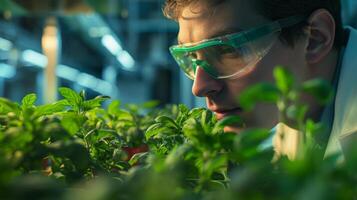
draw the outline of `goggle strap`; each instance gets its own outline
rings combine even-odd
[[[294,16],[278,20],[277,22],[279,23],[281,28],[285,28],[288,27],[293,26],[305,20],[307,18],[304,16],[300,15],[298,16]]]
[[[306,18],[303,16],[294,16],[287,18],[278,20],[277,23],[275,23],[260,27],[251,31],[247,32],[245,32],[245,35],[247,39],[247,41],[251,41],[264,36],[270,33],[275,33],[273,32],[279,31],[283,28],[289,27],[301,22]]]
[[[246,32],[245,31],[245,36],[247,39],[247,41],[252,41],[262,37],[270,33],[277,32],[275,31],[280,31],[281,29],[280,25],[277,23],[273,23],[275,24],[271,24],[268,26],[264,26],[252,31]],[[241,43],[240,45],[242,45]]]

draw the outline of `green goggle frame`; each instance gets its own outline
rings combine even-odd
[[[226,45],[235,48],[237,48],[270,34],[281,31],[284,28],[290,27],[299,23],[307,18],[304,16],[294,16],[282,19],[248,30],[222,36],[210,39],[206,39],[198,42],[193,43],[189,43],[171,46],[169,49],[171,54],[174,58],[178,64],[192,80],[194,78],[186,73],[187,67],[187,63],[184,63],[182,60],[183,55],[203,49],[214,46]],[[210,64],[203,60],[193,59],[193,57],[190,62],[192,70],[196,71],[196,69],[198,66],[202,67],[205,71],[213,77],[213,78],[220,79],[218,72],[214,69],[210,67]]]

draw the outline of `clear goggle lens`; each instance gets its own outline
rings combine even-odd
[[[226,44],[212,45],[213,46],[204,47],[194,51],[170,51],[180,67],[191,80],[195,79],[195,74],[197,67],[201,67],[206,72],[216,79],[233,78],[237,78],[243,75],[254,67],[268,52],[278,38],[280,31],[263,36],[253,41],[250,41],[238,46],[234,46]],[[194,45],[200,45],[199,43]]]

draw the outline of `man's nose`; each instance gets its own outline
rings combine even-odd
[[[205,97],[217,94],[218,93],[222,90],[223,84],[222,86],[222,81],[220,80],[215,79],[212,77],[200,67],[197,67],[194,82],[192,88],[192,93],[196,96],[201,97]]]

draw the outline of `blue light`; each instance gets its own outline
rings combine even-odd
[[[98,80],[97,85],[97,87],[95,88],[93,88],[93,90],[105,95],[108,95],[109,96],[113,94],[113,88],[112,84],[109,83],[109,82],[101,80]]]
[[[16,71],[14,67],[4,63],[0,63],[0,77],[7,78],[9,79],[14,77],[16,75]]]
[[[6,51],[7,51],[11,50],[12,46],[13,46],[11,42],[3,38],[0,38],[0,49]]]
[[[131,55],[126,51],[124,50],[120,52],[117,56],[117,60],[122,64],[124,69],[129,70],[133,70],[135,65],[135,62]]]
[[[117,40],[118,39],[115,39],[112,35],[108,34],[102,37],[101,42],[104,47],[108,49],[108,50],[111,54],[116,55],[122,50],[122,48]]]
[[[118,39],[116,39],[114,35],[110,34],[107,34],[103,36],[101,40],[102,45],[113,55],[115,56],[125,70],[133,71],[135,66],[135,62],[132,56],[126,51],[125,51],[119,43]]]
[[[23,61],[24,61],[28,63],[32,64],[38,67],[45,68],[46,68],[48,61],[47,57],[44,55],[35,51],[31,50],[26,50],[22,52],[22,57]]]
[[[64,65],[59,65],[56,72],[58,77],[74,82],[76,82],[83,87],[88,88],[101,94],[107,95],[111,95],[113,91],[113,87],[112,84],[107,81],[105,81],[101,79],[99,79],[94,76],[80,71],[72,67],[71,67]]]
[[[80,73],[77,79],[78,84],[84,87],[86,87],[92,89],[97,87],[98,79],[95,77],[89,74],[85,73]]]
[[[56,70],[56,73],[58,77],[69,80],[75,82],[77,79],[80,72],[78,70],[68,66],[64,65],[59,65]]]
[[[60,64],[56,69],[56,75],[61,78],[74,82],[76,82],[80,85],[102,94],[109,95],[112,93],[113,88],[112,84],[105,80],[99,79],[92,75],[85,73],[81,72],[74,68],[66,65]],[[25,50],[22,54],[22,59],[26,62],[34,65],[38,67],[45,68],[47,64],[47,57],[42,54],[32,50]],[[9,77],[12,75],[10,70],[14,70],[13,67],[7,69],[5,75],[5,71],[0,64],[0,76],[5,77],[3,76]]]

